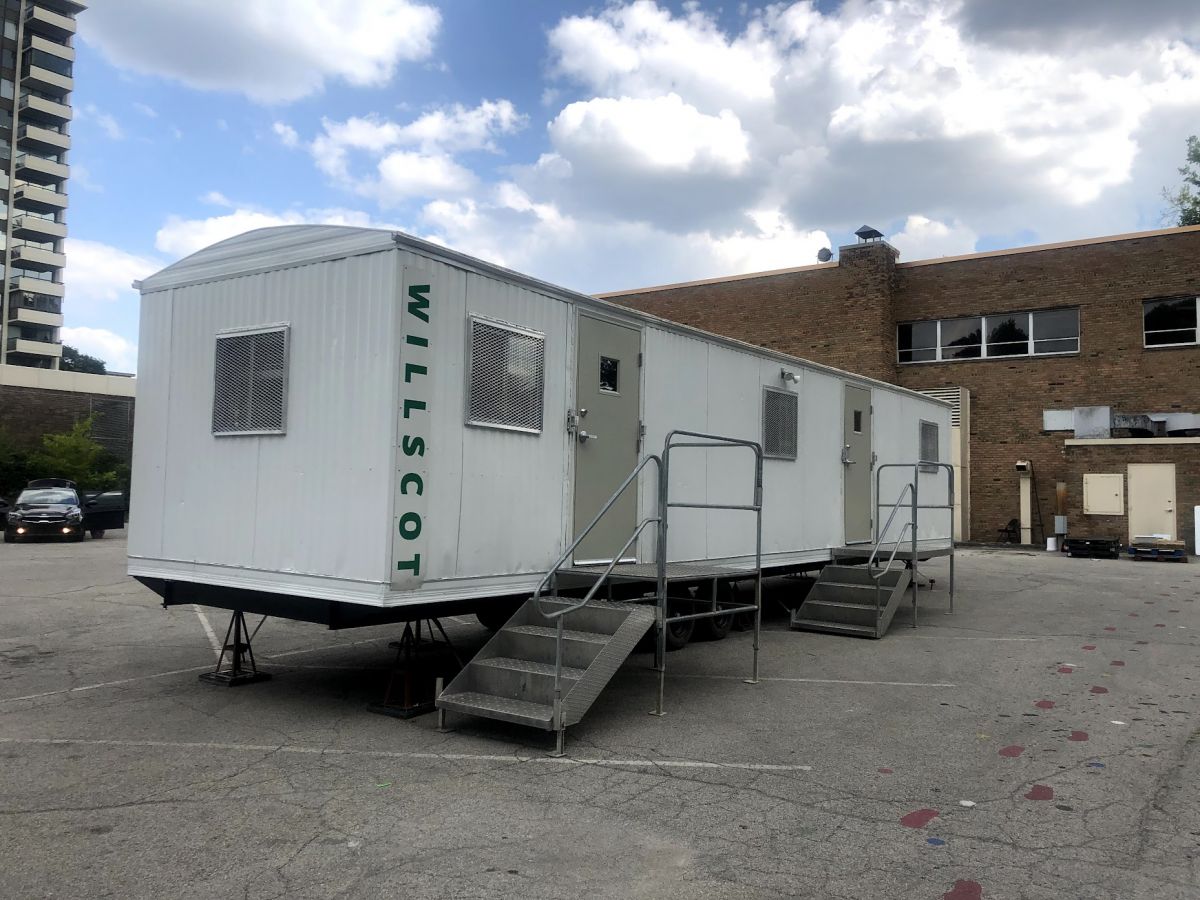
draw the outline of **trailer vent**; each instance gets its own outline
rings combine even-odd
[[[919,451],[919,462],[925,464],[939,462],[939,426],[935,423],[921,420],[920,424],[919,439],[920,444]],[[937,465],[921,465],[921,471],[930,472],[937,472]]]
[[[467,424],[536,433],[540,433],[543,427],[545,338],[543,334],[526,329],[471,317],[471,342]]]
[[[763,401],[763,453],[765,457],[792,460],[797,459],[798,449],[798,395],[787,391],[771,388],[764,388]]]
[[[212,431],[214,435],[260,434],[281,434],[286,432],[288,338],[288,326],[271,327],[218,334],[216,338],[215,369]]]

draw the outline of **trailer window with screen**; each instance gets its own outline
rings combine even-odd
[[[218,436],[286,433],[287,380],[289,328],[285,325],[218,333],[215,343],[214,391],[212,417],[212,433]]]
[[[535,433],[541,433],[543,426],[545,340],[544,334],[515,326],[472,317],[470,321],[470,370],[466,420],[469,425]]]
[[[770,458],[792,460],[797,459],[798,447],[798,395],[786,391],[770,388],[764,388],[763,399],[763,422],[762,433],[763,456]]]
[[[919,459],[921,471],[928,472],[937,472],[937,465],[931,465],[939,462],[939,428],[936,423],[925,421],[920,421],[920,436]]]

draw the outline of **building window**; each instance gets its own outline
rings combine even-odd
[[[762,414],[763,455],[768,458],[796,460],[798,455],[798,395],[788,391],[764,387]]]
[[[1189,297],[1148,300],[1143,303],[1144,347],[1155,347],[1193,345],[1198,342],[1198,320],[1200,320],[1200,298]]]
[[[937,423],[921,420],[920,424],[919,437],[919,460],[921,471],[928,472],[936,472],[938,467],[932,464],[940,463],[939,444],[939,427]]]
[[[218,333],[216,339],[212,433],[217,436],[256,434],[284,434],[286,429],[287,387],[289,339],[289,328],[285,325]]]
[[[1074,308],[1036,311],[1023,311],[984,316],[966,317],[899,324],[897,329],[898,361],[903,364],[914,363],[1066,354],[1079,352],[1079,310]]]
[[[470,367],[466,422],[470,425],[536,433],[543,429],[545,336],[541,333],[472,316],[470,320]]]

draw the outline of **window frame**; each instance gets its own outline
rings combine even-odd
[[[763,385],[763,389],[760,413],[760,429],[761,433],[763,458],[787,461],[797,461],[799,457],[800,434],[799,423],[799,395],[789,390]],[[787,396],[794,406],[795,414],[795,441],[793,450],[791,454],[772,452],[767,449],[767,399],[769,394],[777,394]]]
[[[1176,331],[1184,331],[1188,329],[1157,329],[1152,332],[1147,332],[1145,325],[1146,310],[1147,304],[1177,300],[1187,300],[1187,295],[1177,297],[1160,297],[1147,299],[1142,301],[1142,315],[1143,349],[1152,350],[1194,347],[1200,345],[1200,295],[1191,298],[1195,306],[1196,324],[1192,329],[1197,337],[1189,342],[1179,342],[1167,344],[1147,344],[1146,339],[1147,333],[1166,333]]]
[[[218,330],[214,336],[213,353],[214,366],[213,371],[213,392],[211,433],[214,438],[265,436],[275,436],[286,435],[288,424],[290,369],[290,323],[274,323],[266,325]],[[282,333],[283,339],[281,378],[281,404],[280,427],[276,429],[255,429],[219,430],[215,419],[218,383],[217,358],[218,360],[220,340],[268,333]]]
[[[466,343],[466,369],[464,383],[464,424],[471,427],[482,428],[528,434],[541,435],[545,430],[547,338],[545,333],[531,328],[473,313],[467,316]],[[539,427],[535,428],[477,419],[472,417],[471,391],[474,380],[475,359],[474,352],[476,323],[500,330],[536,339],[541,342],[542,369],[539,402]]]
[[[940,363],[967,363],[985,360],[1031,359],[1077,355],[1082,351],[1082,327],[1080,319],[1080,306],[1067,306],[974,315],[957,315],[936,319],[899,322],[896,327],[896,364],[904,366]],[[1071,340],[1071,338],[1050,338],[1038,339],[1034,333],[1034,316],[1039,313],[1068,311],[1076,313],[1076,349],[1045,352],[1037,352],[1036,347],[1039,342]],[[979,319],[981,331],[978,356],[958,357],[943,357],[942,323],[975,318]],[[1006,319],[1019,319],[1024,316],[1025,353],[989,354],[988,332],[991,322]],[[902,348],[900,342],[900,328],[932,323],[935,327],[934,359],[914,360],[901,359],[902,353],[927,352],[929,348]],[[1014,341],[1003,344],[1018,344],[1022,342]]]

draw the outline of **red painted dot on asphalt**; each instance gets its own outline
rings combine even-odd
[[[1139,617],[1139,614],[1131,612],[1131,613],[1128,614],[1130,618],[1131,617]]]
[[[1024,795],[1026,799],[1036,801],[1054,800],[1054,789],[1047,785],[1036,784],[1031,787],[1030,791]]]
[[[942,895],[942,900],[982,900],[983,897],[981,885],[977,882],[969,880],[956,880],[953,887]]]
[[[925,808],[911,812],[900,818],[900,825],[911,828],[922,828],[939,815],[939,811],[935,809]]]
[[[1117,667],[1123,667],[1125,664],[1125,662],[1121,660],[1114,660],[1110,662],[1110,666]]]
[[[1013,758],[1020,756],[1023,752],[1025,748],[1020,745],[1012,745],[999,749],[998,754],[1004,757]]]
[[[881,774],[893,774],[894,769],[888,768],[880,768],[876,771]]]
[[[1113,626],[1106,626],[1103,630],[1107,632],[1114,632],[1118,629],[1117,628]]]
[[[1073,673],[1074,669],[1069,666],[1061,666],[1056,670],[1060,674],[1069,674]]]
[[[1072,731],[1068,738],[1069,741],[1073,741],[1080,742],[1089,740],[1089,736],[1087,732],[1083,731]]]
[[[1055,702],[1050,700],[1043,700],[1035,701],[1034,705],[1038,708],[1047,710],[1055,708]]]
[[[1100,686],[1092,686],[1089,691],[1094,694],[1106,694],[1110,691],[1106,687]]]
[[[1089,645],[1083,645],[1081,649],[1087,651],[1096,650],[1096,645],[1087,644]]]

